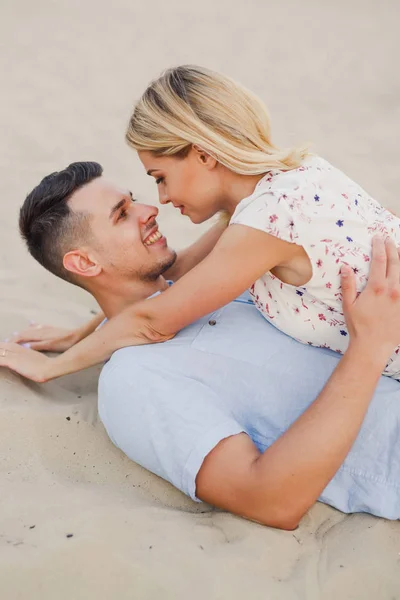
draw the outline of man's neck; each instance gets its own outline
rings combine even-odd
[[[144,300],[155,293],[163,291],[169,287],[164,277],[160,276],[156,281],[119,281],[114,284],[99,288],[91,292],[95,298],[105,315],[109,319],[121,312],[127,307],[137,302]]]

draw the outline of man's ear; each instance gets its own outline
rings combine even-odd
[[[218,163],[216,159],[214,158],[199,146],[195,143],[192,147],[196,157],[202,165],[206,166],[209,169],[213,169]]]
[[[91,257],[86,253],[80,250],[74,250],[65,254],[63,260],[63,265],[66,270],[81,277],[93,277],[99,275],[101,272],[101,266]]]

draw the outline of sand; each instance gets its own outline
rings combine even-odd
[[[280,144],[313,141],[315,149],[348,173],[388,207],[400,209],[398,153],[400,103],[398,20],[400,10],[397,1],[372,2],[352,0],[246,1],[235,6],[226,0],[150,2],[87,0],[2,0],[0,7],[0,191],[1,212],[0,231],[0,336],[4,336],[27,325],[29,320],[72,327],[83,323],[97,307],[91,297],[46,273],[28,255],[19,238],[16,225],[18,209],[26,193],[44,175],[75,160],[99,160],[110,178],[129,186],[141,201],[156,203],[156,189],[124,142],[124,128],[134,101],[149,80],[171,64],[194,62],[227,72],[263,96],[271,110],[276,141]],[[316,504],[295,532],[279,532],[194,503],[166,483],[134,464],[113,447],[97,417],[96,390],[99,367],[43,385],[34,384],[3,370],[0,374],[0,590],[2,600],[180,599],[235,600],[251,596],[253,600],[298,599],[385,600],[400,598],[400,525],[365,515],[346,516],[328,507]],[[161,228],[179,249],[203,231],[166,207],[160,214]]]

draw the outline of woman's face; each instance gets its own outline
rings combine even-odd
[[[196,147],[192,147],[185,158],[161,156],[156,156],[152,153],[147,151],[139,151],[138,155],[148,174],[154,178],[158,187],[159,199],[161,204],[171,203],[184,215],[188,216],[194,224],[201,223],[210,218],[223,208],[222,170],[217,161]]]

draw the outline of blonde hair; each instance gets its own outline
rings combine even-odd
[[[265,105],[257,96],[231,79],[207,69],[192,65],[176,67],[168,70],[150,84],[134,108],[126,134],[126,140],[136,151],[149,151],[157,155],[185,157],[192,145],[197,145],[230,170],[238,174],[251,175],[261,174],[276,169],[286,171],[300,166],[303,159],[308,153],[305,147],[281,149],[272,144],[270,136],[270,119]]]

